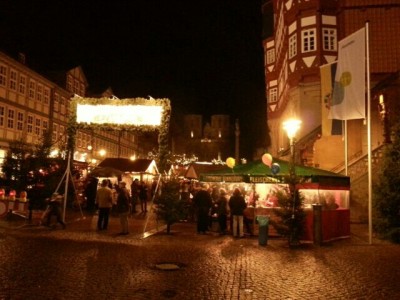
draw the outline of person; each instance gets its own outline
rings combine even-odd
[[[137,212],[136,207],[137,201],[138,203],[139,191],[139,186],[140,188],[139,180],[136,178],[135,178],[131,185],[131,213],[133,214]]]
[[[62,225],[63,229],[65,229],[66,225],[64,221],[62,220],[61,209],[62,196],[57,193],[54,193],[48,202],[48,208],[47,215],[46,226],[50,226],[51,218],[53,215],[56,216],[57,222],[58,223]]]
[[[227,194],[225,189],[221,188],[219,193],[219,197],[217,203],[217,207],[218,207],[217,211],[220,234],[222,235],[226,235],[227,223],[228,208]]]
[[[94,212],[95,210],[95,204],[96,194],[98,183],[98,179],[94,177],[89,176],[88,179],[88,181],[84,191],[84,194],[86,198],[86,209],[89,211]]]
[[[197,221],[197,232],[200,234],[205,234],[208,229],[209,212],[212,204],[212,199],[210,194],[208,191],[208,185],[204,184],[201,189],[195,193],[193,200],[193,204],[196,211]]]
[[[99,211],[98,217],[97,228],[99,231],[103,230],[107,230],[110,212],[111,209],[113,205],[113,198],[112,191],[108,186],[109,184],[107,179],[103,179],[101,183],[101,187],[97,190],[95,203],[98,207]]]
[[[122,181],[119,184],[119,186],[117,198],[117,211],[119,215],[121,227],[122,231],[118,234],[122,235],[126,235],[129,234],[129,226],[128,219],[130,208],[130,199],[128,190],[126,188],[126,183]]]
[[[141,205],[141,211],[142,213],[146,213],[147,211],[147,196],[148,190],[146,184],[142,181],[141,181],[139,189],[139,197]]]
[[[230,212],[231,210],[231,216],[233,220],[232,225],[233,226],[232,231],[234,237],[242,237],[244,236],[243,225],[243,221],[244,209],[245,211],[247,205],[246,204],[245,200],[241,193],[239,188],[235,188],[233,194],[230,199],[229,202]]]

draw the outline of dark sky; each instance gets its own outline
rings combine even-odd
[[[25,51],[28,65],[35,69],[57,69],[81,65],[91,88],[96,89],[110,86],[119,98],[151,97],[170,98],[174,116],[189,113],[203,114],[206,118],[213,114],[230,114],[232,119],[239,118],[241,127],[241,138],[246,154],[265,138],[265,110],[261,7],[261,0],[205,0],[201,1],[181,0],[111,0],[45,0],[26,1],[18,0],[0,0],[0,48],[12,52]]]

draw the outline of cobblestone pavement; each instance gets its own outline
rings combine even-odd
[[[267,246],[259,246],[257,236],[238,239],[213,233],[197,236],[194,223],[180,223],[172,225],[172,234],[168,235],[159,226],[157,234],[155,218],[147,218],[143,215],[136,215],[130,219],[131,235],[119,237],[119,222],[116,216],[111,217],[109,231],[100,233],[95,230],[96,216],[83,216],[75,213],[67,218],[67,230],[37,226],[37,218],[31,224],[21,221],[0,220],[0,299],[208,299],[400,299],[400,246],[373,239],[373,244],[369,246],[367,227],[363,225],[352,225],[352,238],[329,243],[319,247],[304,243],[298,249],[289,249],[285,240],[278,238],[269,238]],[[154,233],[143,239],[144,225]]]

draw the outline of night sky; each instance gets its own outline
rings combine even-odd
[[[28,66],[36,70],[59,70],[81,65],[92,90],[98,91],[110,86],[118,98],[149,97],[171,99],[174,120],[179,121],[179,116],[190,113],[201,114],[206,118],[214,114],[229,114],[233,120],[239,117],[241,129],[242,156],[250,157],[256,146],[263,145],[265,138],[265,94],[263,62],[261,0],[206,0],[202,1],[152,0],[78,0],[27,1],[17,0],[0,0],[0,49],[10,54],[21,52],[26,54]]]

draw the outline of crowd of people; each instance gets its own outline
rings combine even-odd
[[[233,236],[239,238],[244,237],[245,233],[252,234],[252,227],[251,225],[253,221],[250,216],[246,214],[247,203],[244,196],[244,192],[238,187],[234,188],[232,193],[230,195],[225,188],[214,187],[210,188],[208,184],[202,184],[199,188],[194,187],[187,192],[188,188],[186,187],[182,188],[182,194],[185,194],[189,192],[189,197],[184,196],[189,199],[189,207],[192,208],[197,225],[197,234],[204,234],[208,231],[212,230],[213,222],[216,221],[218,225],[218,230],[221,235],[227,234],[229,229]]]

